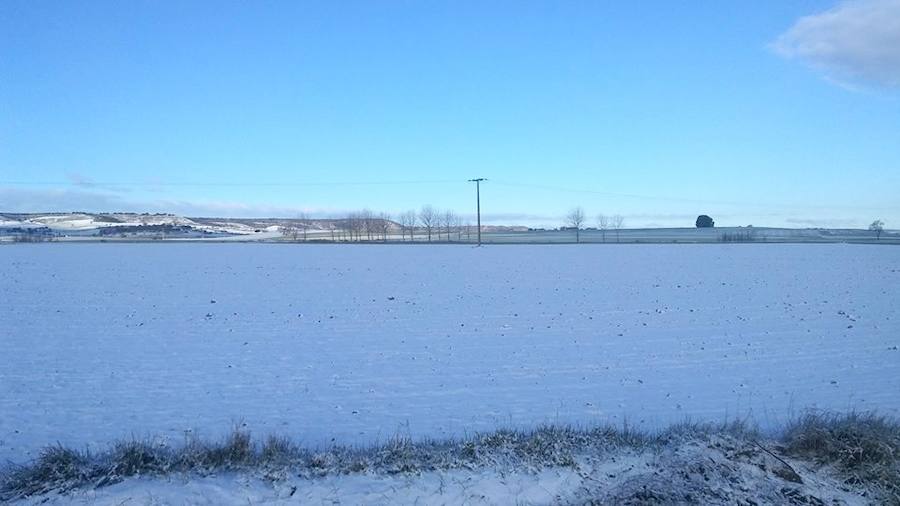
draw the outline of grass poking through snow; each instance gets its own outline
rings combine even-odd
[[[783,437],[787,454],[814,460],[821,464],[834,466],[850,483],[861,484],[877,488],[884,497],[893,503],[900,504],[900,424],[897,420],[871,413],[852,413],[845,415],[810,413],[803,416],[788,426]]]
[[[277,480],[297,476],[309,478],[355,473],[389,474],[485,468],[536,471],[552,467],[576,467],[578,459],[586,456],[597,459],[623,451],[657,451],[669,445],[721,435],[743,441],[755,441],[761,437],[754,427],[737,422],[725,424],[679,424],[655,434],[628,427],[579,428],[563,426],[544,426],[531,431],[499,430],[462,439],[413,441],[407,438],[396,438],[382,444],[365,447],[336,446],[320,450],[301,447],[282,437],[270,437],[261,441],[254,441],[248,432],[236,429],[224,439],[212,442],[192,439],[177,447],[150,441],[133,440],[114,443],[107,451],[95,453],[77,451],[57,445],[45,448],[37,459],[23,466],[11,466],[0,472],[0,501],[30,497],[54,491],[63,492],[82,487],[100,487],[138,476],[159,477],[178,473],[204,475],[232,471],[253,473],[266,479]],[[831,466],[849,482],[877,489],[886,499],[900,503],[900,422],[872,414],[851,413],[844,415],[808,414],[791,423],[773,443],[781,445],[783,455]]]

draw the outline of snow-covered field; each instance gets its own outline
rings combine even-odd
[[[874,410],[897,417],[900,405],[900,247],[858,245],[708,245],[434,246],[227,244],[46,244],[0,247],[0,461],[26,462],[48,443],[101,449],[114,438],[161,437],[181,442],[187,434],[214,438],[241,424],[256,434],[278,433],[309,445],[372,443],[400,434],[415,437],[460,435],[500,427],[529,427],[539,423],[627,423],[647,429],[686,419],[721,421],[745,416],[765,426],[779,423],[808,408]]]

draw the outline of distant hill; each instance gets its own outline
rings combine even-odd
[[[172,234],[182,237],[239,236],[262,234],[267,237],[287,234],[294,229],[310,233],[361,228],[360,220],[340,219],[257,218],[184,217],[162,213],[108,213],[72,212],[68,213],[0,213],[0,234],[13,230],[20,234],[32,230],[51,230],[55,235],[80,237],[95,236],[111,237],[119,233],[134,236]],[[399,233],[401,227],[396,222],[370,217],[364,224],[371,230],[385,231],[390,234]]]

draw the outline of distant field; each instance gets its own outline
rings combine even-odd
[[[0,461],[25,462],[45,443],[95,447],[117,438],[152,435],[181,440],[186,433],[214,437],[242,422],[256,434],[280,433],[308,444],[381,442],[396,434],[446,436],[505,426],[528,427],[538,423],[629,423],[646,429],[685,419],[708,420],[748,417],[764,425],[778,423],[807,408],[875,410],[897,417],[900,404],[900,248],[842,244],[547,246],[498,247],[296,246],[281,244],[72,244],[0,247]]]
[[[779,243],[826,242],[856,242],[894,244],[900,244],[900,234],[890,231],[883,233],[878,240],[872,231],[851,229],[794,229],[759,227],[718,227],[716,228],[660,228],[624,229],[619,231],[609,230],[604,232],[594,229],[580,231],[577,240],[583,243],[697,243],[774,242]],[[575,231],[549,230],[532,230],[521,232],[491,232],[483,235],[483,241],[489,243],[569,243],[577,241]]]

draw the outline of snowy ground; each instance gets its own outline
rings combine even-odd
[[[876,410],[896,417],[900,409],[900,247],[855,245],[764,245],[454,246],[368,246],[213,244],[48,244],[0,247],[0,461],[27,462],[47,443],[102,449],[111,440],[136,436],[183,440],[186,434],[217,437],[241,423],[255,434],[279,433],[307,445],[370,443],[399,435],[440,437],[504,427],[529,427],[539,423],[627,423],[647,429],[678,421],[750,417],[764,426],[778,424],[807,408]]]
[[[753,505],[757,504],[856,505],[893,503],[890,494],[881,494],[879,487],[848,483],[846,475],[808,460],[779,456],[748,435],[723,433],[676,435],[663,445],[611,447],[574,455],[568,462],[534,468],[521,464],[428,469],[394,473],[369,470],[312,477],[289,473],[278,473],[277,479],[259,472],[222,472],[201,475],[173,473],[155,477],[132,477],[101,487],[86,486],[31,495],[10,496],[14,504],[80,504],[103,505],[142,504],[147,505],[192,504],[238,505],[255,504],[473,504],[557,505],[562,504],[652,504]],[[544,451],[557,451],[544,446]]]

